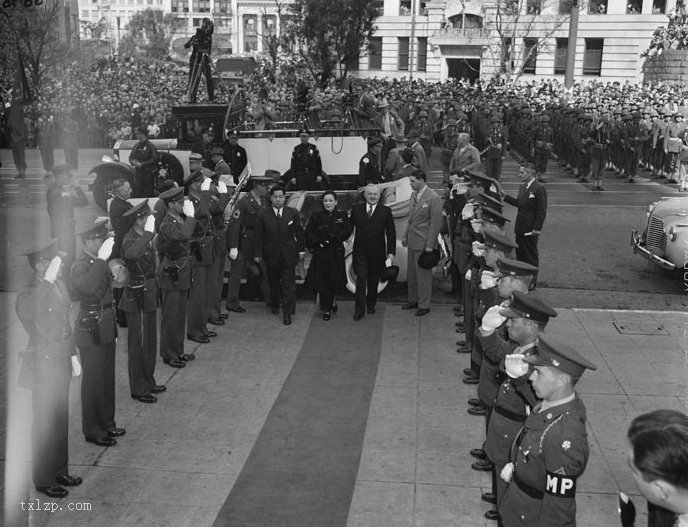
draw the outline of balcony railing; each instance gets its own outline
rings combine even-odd
[[[483,45],[488,42],[489,34],[489,30],[482,28],[469,28],[449,27],[435,32],[431,38],[432,43],[436,45],[450,45],[454,44],[479,45]]]

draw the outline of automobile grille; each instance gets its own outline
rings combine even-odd
[[[665,256],[667,238],[665,233],[663,220],[654,216],[651,216],[647,229],[646,240],[646,248],[659,256]]]

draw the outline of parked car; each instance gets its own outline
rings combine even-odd
[[[632,231],[631,243],[634,253],[639,255],[662,268],[669,270],[676,270],[683,271],[688,261],[688,197],[664,197],[648,206],[647,215],[647,224],[642,234],[637,230]]]

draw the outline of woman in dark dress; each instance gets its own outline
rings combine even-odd
[[[323,320],[328,321],[331,317],[331,313],[336,310],[335,295],[345,287],[346,279],[343,242],[351,235],[352,229],[348,216],[344,211],[337,209],[337,195],[331,191],[326,191],[322,196],[323,210],[312,215],[305,229],[307,245],[312,252],[313,256],[308,269],[305,286],[319,293],[320,297],[320,308],[323,314]]]

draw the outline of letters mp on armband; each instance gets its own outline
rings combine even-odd
[[[564,498],[575,498],[576,484],[577,478],[554,473],[548,471],[546,474],[547,479],[546,486],[546,493],[549,495]]]

